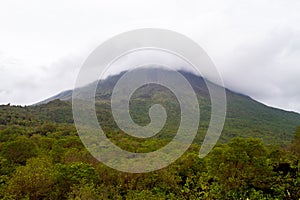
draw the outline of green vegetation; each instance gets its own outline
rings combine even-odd
[[[236,137],[225,143],[219,144],[203,160],[198,157],[199,146],[196,142],[182,157],[168,167],[157,171],[144,174],[134,174],[122,173],[109,168],[100,163],[89,154],[82,144],[73,125],[70,120],[71,115],[68,102],[56,101],[36,107],[19,107],[6,105],[0,107],[0,199],[97,199],[248,199],[300,199],[300,162],[300,127],[296,130],[294,139],[284,146],[265,144],[261,139]],[[169,139],[162,136],[152,138],[148,141],[144,141],[134,140],[115,128],[108,135],[119,145],[132,151],[143,152],[153,151],[166,143]],[[166,127],[165,132],[173,132],[171,120],[170,127]],[[109,115],[99,115],[99,118],[109,120]],[[105,106],[101,106],[98,113],[105,112]],[[138,112],[135,119],[140,120]],[[142,119],[139,123],[143,123]],[[113,122],[109,126],[113,126]]]
[[[250,138],[248,137],[261,138],[265,144],[276,144],[281,146],[285,146],[293,139],[293,135],[296,127],[300,125],[300,114],[294,112],[290,112],[266,106],[256,101],[245,95],[234,92],[226,89],[227,101],[227,114],[224,128],[219,142],[226,143],[235,137]],[[167,89],[158,85],[152,84],[141,87],[135,91],[131,99],[132,104],[130,112],[132,117],[135,122],[141,125],[145,125],[149,122],[148,109],[153,103],[159,103],[165,106],[169,115],[172,120],[169,120],[162,131],[163,134],[158,134],[158,138],[169,140],[173,137],[178,127],[179,116],[180,112],[178,102],[172,93]],[[59,122],[72,123],[71,102],[72,91],[67,91],[42,102],[49,102],[48,104],[44,104],[34,107],[29,107],[30,112],[44,120],[49,120],[53,122]],[[111,94],[116,83],[124,72],[123,73],[109,77],[99,83],[96,93],[96,108],[98,112],[98,118],[102,126],[109,132],[117,133],[121,132],[117,127],[112,117],[110,106],[110,100]],[[187,72],[181,71],[181,73],[190,83],[198,97],[200,105],[201,118],[199,131],[196,139],[196,143],[201,144],[208,126],[210,118],[211,106],[209,93],[203,78]],[[59,98],[67,101],[57,101],[58,97]]]
[[[300,199],[300,126],[300,114],[284,111],[266,106],[246,96],[226,90],[228,103],[228,108],[225,126],[218,144],[214,148],[203,160],[198,157],[200,145],[205,135],[210,119],[210,103],[209,94],[202,78],[186,72],[182,72],[193,87],[198,97],[201,113],[201,119],[197,136],[188,151],[178,160],[166,168],[157,171],[144,174],[134,174],[122,173],[105,166],[94,158],[84,147],[73,124],[72,109],[70,99],[73,91],[67,91],[45,101],[41,105],[23,107],[19,106],[0,105],[0,199],[30,199],[34,200],[45,199],[70,199],[74,200],[107,199]],[[135,91],[130,102],[130,115],[137,124],[143,126],[151,122],[147,111],[152,105],[157,103],[165,106],[168,118],[165,125],[157,135],[146,139],[134,138],[120,130],[113,119],[110,102],[111,92],[120,75],[116,75],[102,81],[96,91],[96,109],[99,123],[111,141],[125,150],[133,152],[149,152],[157,150],[167,144],[176,134],[180,120],[180,107],[173,93],[158,85],[152,84],[144,86]],[[61,98],[66,101],[62,101],[55,98]]]

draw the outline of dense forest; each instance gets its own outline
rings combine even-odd
[[[47,104],[36,107],[25,107],[5,105],[0,107],[0,199],[140,199],[300,199],[300,162],[300,127],[295,128],[294,138],[289,144],[281,146],[266,144],[259,138],[247,138],[235,137],[228,142],[219,144],[203,159],[198,158],[199,144],[195,143],[191,145],[190,149],[177,161],[166,168],[145,174],[134,174],[119,172],[107,167],[92,157],[82,144],[71,118],[66,113],[70,112],[67,102],[55,101],[50,108]],[[153,138],[154,142],[139,146],[136,141],[122,138],[123,133],[111,133],[117,138],[122,139],[120,143],[134,151],[155,149],[157,144],[164,143],[164,138]]]

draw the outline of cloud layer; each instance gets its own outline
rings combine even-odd
[[[266,104],[285,109],[300,112],[300,29],[299,25],[300,17],[300,2],[296,0],[263,0],[243,1],[223,0],[201,1],[196,0],[188,1],[175,1],[171,0],[163,1],[154,0],[145,2],[137,0],[119,1],[81,1],[62,0],[46,1],[30,0],[22,2],[15,0],[2,0],[0,6],[0,103],[31,104],[53,95],[63,90],[72,88],[81,65],[87,56],[97,45],[116,34],[133,29],[151,27],[170,29],[184,34],[199,43],[206,51],[215,63],[221,74],[227,87],[250,96]]]

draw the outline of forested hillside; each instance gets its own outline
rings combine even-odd
[[[294,112],[290,112],[270,107],[256,101],[248,96],[225,89],[227,98],[227,114],[224,128],[219,142],[224,143],[235,137],[241,137],[245,138],[250,137],[261,138],[264,143],[271,144],[286,145],[293,139],[295,127],[300,125],[300,114]],[[145,125],[149,122],[148,109],[155,103],[162,104],[166,109],[170,117],[170,119],[162,132],[161,137],[168,138],[172,138],[177,127],[180,114],[180,108],[175,96],[167,89],[155,84],[150,84],[142,87],[135,91],[131,99],[131,108],[130,112],[133,118],[138,124]],[[46,100],[31,108],[35,114],[42,118],[57,122],[66,122],[68,123],[72,121],[71,104],[72,91],[68,90]],[[111,112],[110,101],[111,96],[114,86],[125,72],[111,76],[98,83],[96,94],[96,107],[99,120],[102,126],[106,126],[107,129],[120,131],[114,122]],[[193,88],[198,98],[201,116],[201,121],[196,141],[199,145],[204,138],[210,119],[211,106],[209,93],[203,78],[189,72],[179,71],[189,82]],[[159,73],[158,69],[148,69],[152,77]],[[88,89],[89,85],[84,88],[82,89]],[[57,101],[59,99],[63,100],[63,102]]]
[[[182,72],[192,85],[198,97],[201,116],[197,137],[187,152],[178,160],[166,168],[145,174],[132,174],[119,172],[104,165],[94,158],[83,145],[78,135],[73,122],[71,98],[73,91],[67,91],[37,105],[23,107],[19,106],[4,105],[0,106],[0,199],[131,199],[300,199],[300,162],[300,126],[300,114],[268,107],[244,95],[236,93],[226,89],[228,110],[224,129],[218,143],[205,159],[199,159],[198,153],[210,119],[210,101],[208,91],[202,78],[186,72]],[[112,89],[122,74],[101,81],[96,93],[96,111],[99,122],[109,139],[124,150],[135,152],[149,152],[157,150],[167,144],[176,134],[180,120],[180,106],[173,93],[161,86],[154,84],[148,84],[136,90],[130,101],[130,112],[132,119],[142,127],[150,122],[148,110],[155,103],[159,103],[165,107],[168,117],[164,126],[158,134],[150,138],[144,139],[132,137],[120,130],[113,119],[110,101]]]
[[[300,199],[300,173],[299,169],[300,149],[300,127],[296,130],[294,140],[283,147],[272,145],[267,145],[259,139],[251,138],[233,138],[228,143],[217,145],[209,155],[203,159],[198,158],[199,145],[195,144],[178,160],[168,167],[158,171],[144,174],[134,174],[122,173],[107,167],[95,160],[83,146],[72,123],[65,123],[72,121],[70,115],[70,106],[68,102],[56,101],[37,107],[19,107],[6,105],[0,106],[0,199],[140,199],[273,199]],[[152,138],[152,142],[141,145],[133,140],[123,138],[123,133],[114,132],[115,138],[119,143],[133,151],[151,151],[157,148],[157,145],[166,142],[163,138]]]

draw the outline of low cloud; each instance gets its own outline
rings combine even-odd
[[[0,103],[25,104],[32,104],[67,89],[72,88],[80,67],[84,60],[95,47],[116,34],[133,29],[150,27],[170,29],[182,33],[200,44],[216,64],[222,76],[227,87],[238,92],[249,95],[255,99],[272,106],[300,112],[300,31],[299,27],[300,15],[300,2],[295,0],[288,1],[284,0],[261,0],[245,1],[223,0],[202,1],[194,0],[186,2],[169,0],[163,1],[155,0],[144,2],[137,0],[133,0],[129,2],[111,1],[75,1],[67,0],[62,2],[56,0],[41,3],[35,0],[29,0],[23,3],[7,0],[3,0],[0,4]]]
[[[298,47],[300,47],[300,33],[286,29],[282,29],[278,30],[273,30],[264,36],[265,37],[255,41],[249,41],[241,45],[232,52],[231,53],[227,63],[225,63],[221,68],[224,80],[226,86],[236,91],[241,92],[250,96],[269,105],[300,112],[300,107],[299,103],[300,97],[300,87],[299,83],[300,67],[300,52]]]

